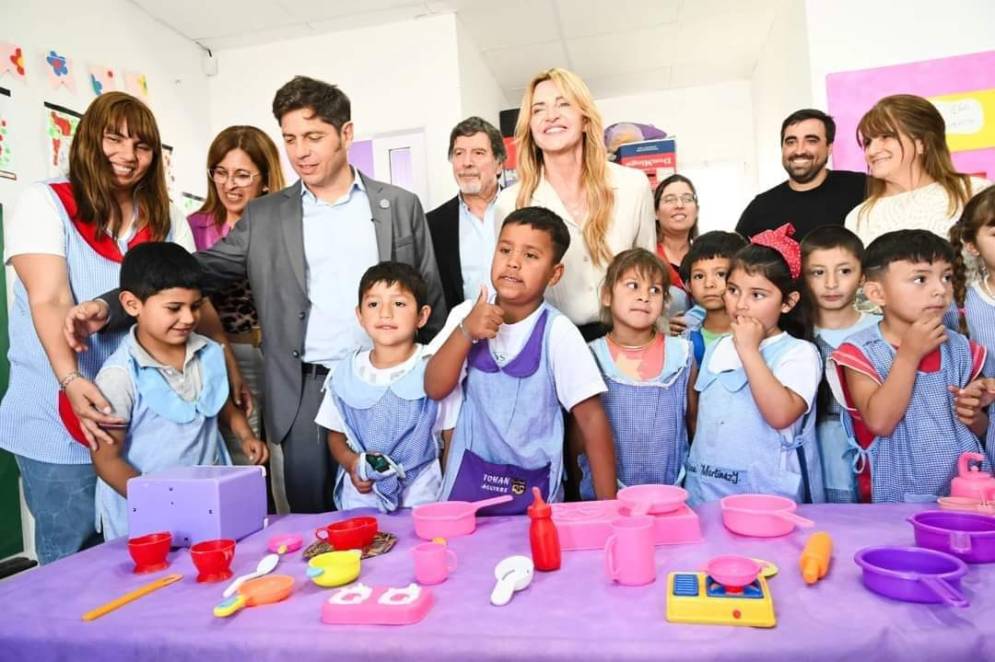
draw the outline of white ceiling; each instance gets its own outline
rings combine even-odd
[[[568,67],[584,78],[597,98],[750,78],[776,15],[790,0],[270,0],[130,0],[151,16],[212,51],[370,26],[442,13],[454,13],[477,45],[508,100],[517,100],[529,78],[538,70],[554,66]]]

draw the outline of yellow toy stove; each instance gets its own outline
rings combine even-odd
[[[667,577],[666,618],[669,622],[745,626],[769,628],[776,625],[774,607],[766,577],[759,576],[746,586],[736,589],[727,588],[713,579],[704,572],[670,572]]]

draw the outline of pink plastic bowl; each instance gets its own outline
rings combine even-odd
[[[705,572],[713,579],[726,588],[738,589],[746,586],[755,580],[761,569],[761,565],[752,559],[736,555],[723,555],[710,559],[705,568]]]
[[[656,484],[644,484],[624,488],[617,493],[617,499],[634,515],[650,514],[649,515],[669,513],[678,509],[686,502],[688,494],[683,488],[674,485]]]
[[[793,500],[783,497],[771,495],[743,494],[724,497],[721,502],[723,524],[732,532],[741,535],[755,537],[776,537],[790,534],[796,526],[807,528],[815,523],[794,513],[798,506]]]

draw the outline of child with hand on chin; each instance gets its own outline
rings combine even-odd
[[[731,334],[721,338],[706,350],[695,385],[699,395],[697,425],[687,464],[685,484],[692,505],[738,493],[774,494],[805,502],[825,500],[815,430],[815,399],[823,368],[816,347],[806,339],[811,335],[801,277],[800,247],[791,237],[794,228],[788,224],[753,236],[750,244],[736,253],[726,280],[725,305],[731,321]]]
[[[561,260],[570,243],[569,231],[559,215],[542,207],[524,207],[510,214],[502,225],[490,273],[495,295],[491,297],[483,287],[477,301],[465,301],[454,309],[433,345],[441,345],[429,361],[425,377],[425,390],[432,398],[442,398],[462,384],[463,402],[446,458],[443,499],[471,501],[509,493],[514,501],[487,509],[491,513],[523,513],[532,500],[531,487],[538,487],[548,501],[562,500],[564,429],[563,408],[574,415],[582,432],[597,498],[613,499],[617,488],[611,427],[599,398],[606,388],[599,370],[577,327],[544,300],[545,289],[559,281],[564,269]]]
[[[861,502],[932,502],[949,491],[961,453],[983,451],[979,438],[987,433],[988,419],[982,410],[982,386],[975,384],[987,357],[984,347],[945,326],[943,320],[953,298],[954,251],[947,241],[926,230],[902,230],[884,234],[868,245],[863,262],[866,297],[883,311],[882,321],[850,336],[831,356],[827,376],[836,398],[852,417],[859,456],[857,482]]]
[[[230,464],[230,458],[217,426],[219,416],[240,440],[243,453],[255,464],[264,464],[268,458],[266,443],[254,437],[243,412],[231,402],[225,360],[220,345],[194,332],[205,300],[200,288],[201,271],[196,261],[181,245],[165,242],[139,244],[126,253],[120,271],[120,300],[125,311],[136,320],[128,336],[104,364],[95,380],[117,416],[125,421],[125,427],[107,430],[117,444],[101,444],[91,455],[98,478],[95,500],[98,526],[107,540],[127,534],[127,485],[129,478],[177,466]]]

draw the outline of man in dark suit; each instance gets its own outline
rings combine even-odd
[[[204,288],[209,291],[225,290],[231,283],[248,278],[260,318],[265,380],[265,425],[268,439],[281,444],[287,496],[292,512],[321,512],[333,509],[332,484],[337,470],[326,444],[326,432],[314,422],[322,399],[322,386],[331,366],[361,346],[371,346],[356,319],[359,280],[367,268],[383,260],[401,261],[419,269],[428,286],[428,302],[432,308],[427,339],[442,327],[446,314],[432,245],[421,204],[413,193],[368,178],[349,166],[346,156],[354,134],[349,99],[335,86],[299,75],[276,92],[272,111],[279,122],[288,158],[300,180],[288,188],[251,201],[232,231],[210,249],[194,254],[205,274]],[[77,347],[90,331],[125,320],[115,291],[74,307],[67,318],[66,332],[71,345]]]
[[[496,242],[497,230],[494,226],[494,203],[498,190],[498,177],[502,169],[506,154],[501,134],[493,125],[479,117],[470,117],[457,124],[451,132],[448,153],[455,179],[460,191],[455,197],[428,213],[427,217],[447,308],[451,309],[465,299],[476,298],[481,284],[489,283],[490,267]]]

